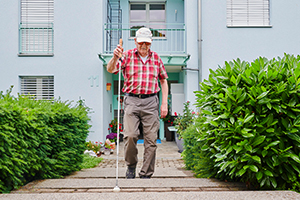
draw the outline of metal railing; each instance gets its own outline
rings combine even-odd
[[[104,28],[103,48],[105,54],[112,54],[114,49],[115,49],[116,45],[109,45],[112,44],[118,44],[119,38],[112,38],[113,33],[121,30],[122,32],[123,45],[124,49],[131,49],[136,47],[134,41],[135,33],[139,28],[144,27],[148,27],[152,31],[153,37],[153,41],[151,45],[151,50],[155,51],[160,54],[186,54],[186,33],[185,24],[181,23],[172,24],[168,23],[162,24],[163,23],[157,24],[145,24],[141,25],[131,24],[119,24],[105,23]],[[115,27],[122,27],[118,28]]]
[[[54,36],[53,23],[20,23],[19,28],[19,53],[22,54],[53,54],[54,44]]]

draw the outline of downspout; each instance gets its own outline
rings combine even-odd
[[[200,90],[200,82],[202,82],[202,16],[202,0],[198,0],[198,32],[198,70],[198,82],[199,80],[198,87],[199,92]]]

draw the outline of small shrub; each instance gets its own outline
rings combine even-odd
[[[218,178],[236,180],[250,183],[253,187],[268,189],[274,188],[278,189],[299,188],[300,158],[300,134],[299,130],[300,124],[300,56],[286,55],[282,58],[274,59],[259,58],[251,63],[245,62],[238,59],[231,62],[226,62],[224,67],[220,67],[216,71],[210,70],[209,79],[204,81],[200,84],[202,90],[196,92],[197,100],[197,105],[201,110],[200,121],[204,121],[197,126],[200,131],[197,147],[201,147],[201,151],[206,152],[206,159],[213,159],[213,162],[208,162],[206,167],[212,170],[211,174]],[[198,168],[196,162],[194,168]]]

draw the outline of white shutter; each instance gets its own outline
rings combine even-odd
[[[269,15],[270,11],[269,0],[227,0],[227,26],[269,26],[270,24],[270,17]]]
[[[41,23],[53,23],[54,19],[54,0],[21,0],[21,23],[36,23],[34,22]]]
[[[52,76],[22,76],[21,78],[20,76],[21,82],[21,94],[29,95],[33,95],[35,98],[36,99],[45,99],[49,100],[53,98],[54,96],[54,77]]]
[[[21,10],[20,29],[19,27],[20,33],[20,54],[53,54],[53,37],[54,7],[54,0],[21,0]]]

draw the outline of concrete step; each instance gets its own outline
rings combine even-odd
[[[96,168],[86,169],[76,172],[71,175],[66,177],[66,179],[81,178],[116,178],[116,170],[114,167],[108,168],[102,168],[98,167]],[[193,177],[193,173],[191,171],[185,170],[181,168],[172,168],[168,167],[170,168],[157,168],[154,173],[152,177],[155,178],[184,178]],[[119,168],[118,175],[119,178],[125,178],[126,168],[122,167],[123,168]],[[137,168],[136,173],[137,178],[139,177],[138,174],[141,168]]]
[[[246,190],[245,184],[237,183],[231,183],[219,181],[215,179],[206,179],[184,178],[161,178],[141,179],[137,178],[135,179],[118,179],[118,185],[122,192],[172,192],[195,191],[229,191]],[[111,192],[116,185],[116,179],[91,178],[81,179],[71,178],[73,179],[50,179],[38,182],[31,188],[30,192],[80,192]]]
[[[0,199],[3,200],[42,200],[54,200],[69,199],[92,200],[97,199],[132,200],[140,199],[155,200],[181,200],[185,199],[188,200],[192,199],[211,200],[241,200],[239,199],[248,200],[293,200],[300,199],[300,194],[295,192],[289,191],[230,191],[208,192],[207,191],[201,192],[138,192],[132,193],[128,192],[112,193],[99,193],[97,192],[83,193],[79,191],[74,193],[47,193],[15,194],[0,194]]]

